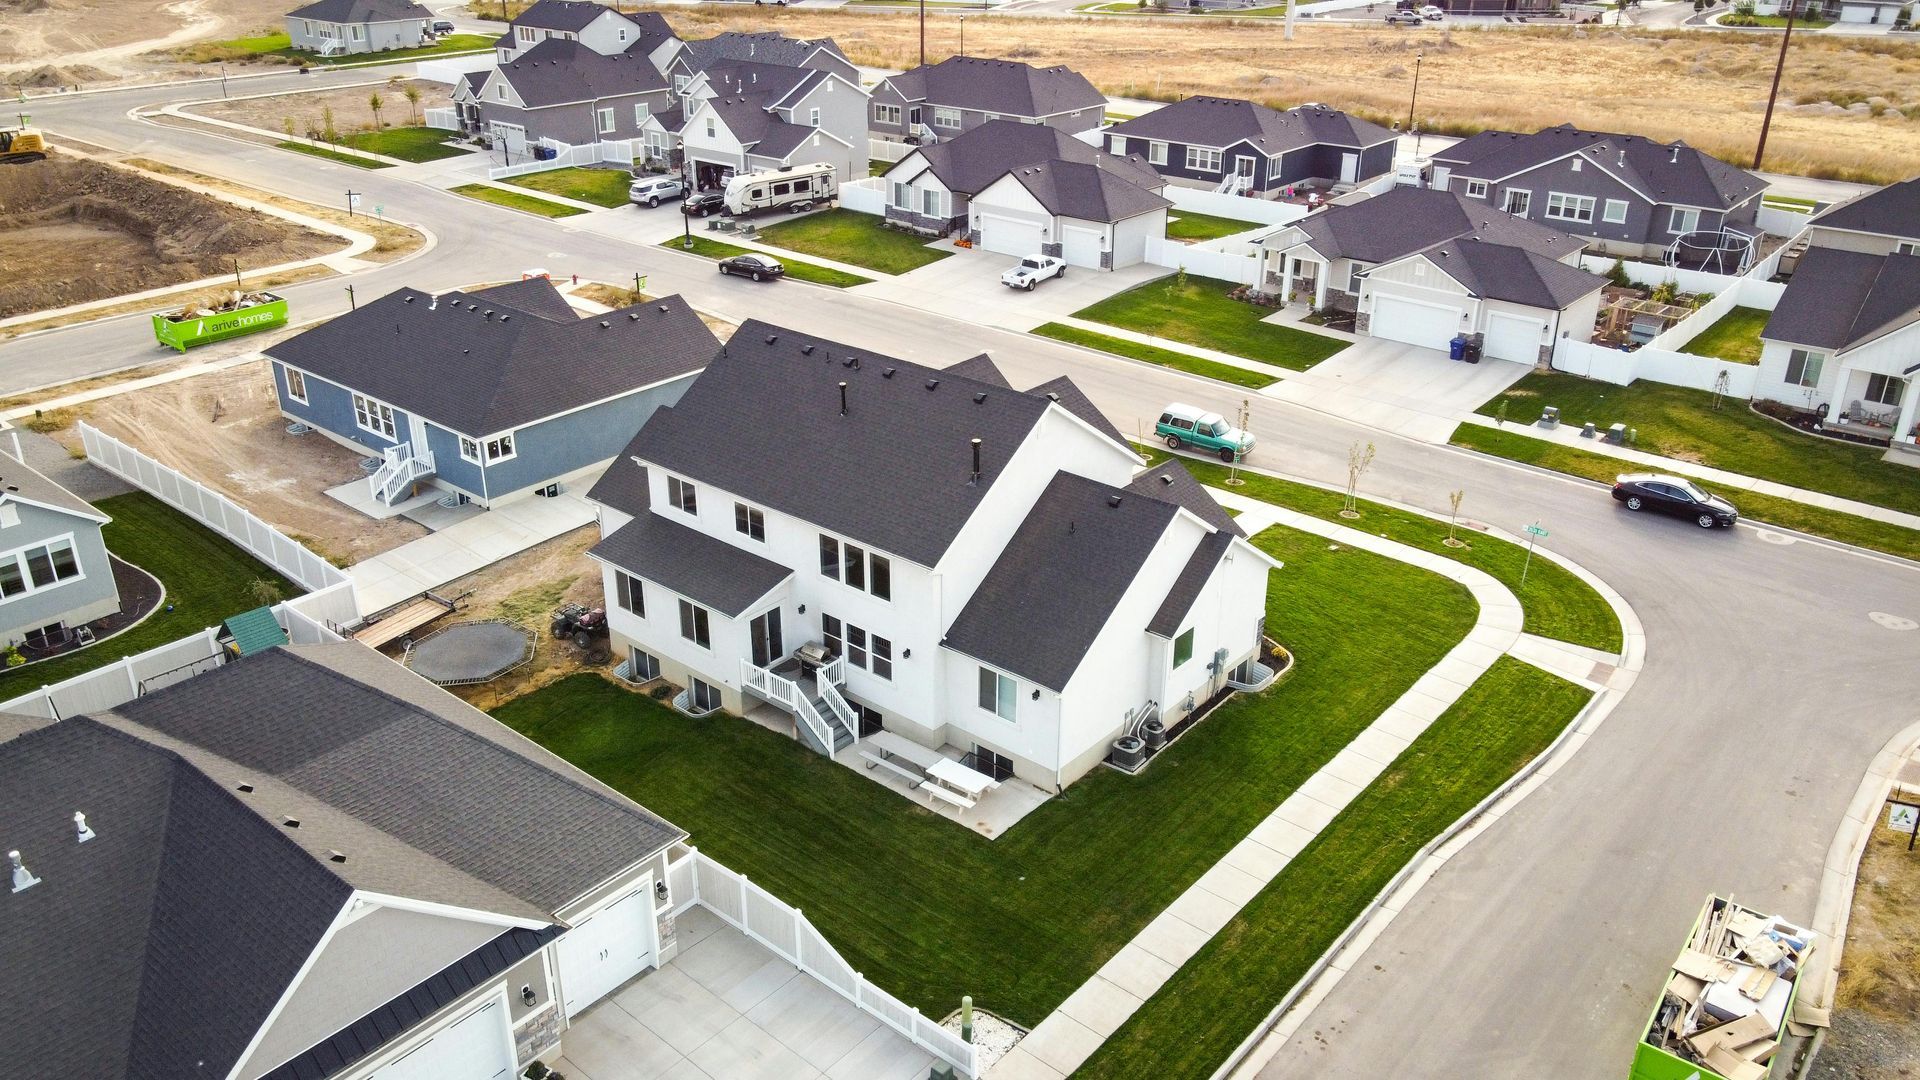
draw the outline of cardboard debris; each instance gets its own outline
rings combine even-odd
[[[1790,922],[1742,907],[1724,897],[1710,897],[1670,972],[1664,992],[1644,1036],[1636,1060],[1636,1076],[1642,1063],[1664,1070],[1669,1064],[1693,1068],[1702,1076],[1733,1080],[1768,1080],[1767,1063],[1774,1058],[1803,963],[1816,945],[1814,935]]]
[[[1759,1040],[1768,1039],[1776,1033],[1776,1029],[1769,1026],[1757,1012],[1705,1031],[1691,1037],[1688,1042],[1696,1053],[1703,1056],[1716,1047],[1739,1048]]]
[[[1724,1047],[1716,1046],[1703,1057],[1704,1063],[1715,1072],[1729,1080],[1767,1080],[1768,1071],[1764,1066],[1745,1060]]]
[[[1734,963],[1729,960],[1717,958],[1689,948],[1679,956],[1673,966],[1675,971],[1707,983],[1721,982],[1733,977],[1736,971]]]
[[[1756,1002],[1762,1000],[1779,978],[1772,970],[1762,967],[1752,969],[1741,981],[1740,990],[1743,995]]]

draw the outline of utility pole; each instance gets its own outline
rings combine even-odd
[[[918,8],[919,16],[919,66],[926,66],[926,13],[925,0],[919,0]]]
[[[349,298],[350,306],[350,310],[357,310],[357,303],[355,297],[354,285],[346,285],[345,290]]]
[[[223,99],[228,98],[228,87],[226,67],[223,60],[220,65]]]
[[[1418,159],[1420,146],[1420,134],[1416,125],[1415,114],[1421,65],[1423,60],[1423,53],[1416,53],[1412,92],[1410,100],[1407,128],[1415,137],[1414,157]]]
[[[965,42],[965,23],[967,16],[963,15],[959,16],[960,38],[960,55],[966,55]]]
[[[1761,170],[1776,100],[1778,95],[1792,30],[1797,0],[1790,0],[1787,6],[1787,18],[1761,128],[1752,168],[1755,172]]]

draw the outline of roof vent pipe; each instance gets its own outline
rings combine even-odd
[[[84,812],[76,811],[73,816],[77,837],[77,842],[83,843],[95,838],[96,833],[88,826]]]
[[[12,874],[12,893],[19,893],[39,883],[40,879],[33,875],[23,864],[21,853],[16,850],[8,851],[8,857],[11,864]]]
[[[1680,146],[1676,143],[1672,148],[1670,159],[1670,163],[1677,163]]]
[[[1122,502],[1121,495],[1109,495],[1108,504],[1110,508],[1118,508]]]
[[[979,481],[982,469],[981,462],[981,455],[982,439],[975,437],[970,440],[972,466],[969,483],[973,484]]]
[[[844,417],[848,412],[848,407],[847,392],[848,384],[845,380],[838,383],[840,395],[840,414]]]

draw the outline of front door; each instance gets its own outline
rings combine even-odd
[[[768,668],[785,655],[781,633],[780,609],[775,607],[750,621],[750,632],[752,663],[757,667]]]
[[[1341,158],[1340,177],[1340,183],[1356,183],[1359,166],[1359,155],[1354,153],[1343,153]]]
[[[1236,174],[1241,177],[1250,180],[1254,177],[1256,162],[1253,157],[1239,155],[1236,159]]]

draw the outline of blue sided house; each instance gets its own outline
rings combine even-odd
[[[681,297],[670,296],[595,316],[579,316],[548,279],[538,278],[467,292],[431,294],[406,287],[267,349],[282,413],[382,462],[369,481],[376,501],[394,507],[437,488],[483,506],[597,475],[659,406],[675,403],[720,349],[720,342]]]
[[[67,643],[70,629],[119,612],[121,605],[116,577],[100,532],[109,517],[27,465],[19,458],[0,450],[0,653],[18,645],[32,658]]]

